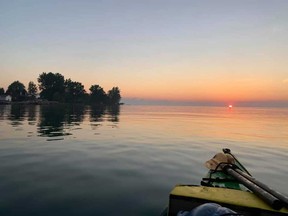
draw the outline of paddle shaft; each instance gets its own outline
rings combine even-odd
[[[257,195],[261,198],[274,209],[279,210],[283,207],[283,203],[277,198],[263,189],[246,178],[231,168],[230,166],[226,165],[221,168],[229,175],[230,175],[236,179],[240,182]]]
[[[284,206],[287,208],[288,208],[288,198],[282,194],[281,194],[278,192],[272,189],[266,185],[261,182],[260,182],[254,178],[250,176],[238,169],[235,169],[235,171],[247,179],[260,187],[277,198],[281,201],[282,201]]]

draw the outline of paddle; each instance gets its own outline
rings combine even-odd
[[[257,180],[251,176],[251,175],[246,169],[238,160],[231,152],[231,150],[227,148],[223,148],[225,149],[222,149],[224,153],[229,154],[234,158],[245,172],[239,169],[235,169],[232,167],[234,170],[247,179],[253,183],[269,193],[280,200],[287,209],[288,207],[288,197],[287,197],[272,189],[263,183]]]
[[[279,192],[272,189],[268,186],[261,182],[250,176],[238,169],[234,169],[235,171],[253,183],[269,193],[277,198],[281,201],[282,201],[284,206],[287,208],[288,208],[288,198],[282,194],[279,193]]]
[[[280,210],[284,205],[284,202],[272,194],[262,188],[247,178],[243,176],[232,168],[232,166],[225,164],[227,165],[222,165],[222,170],[227,174],[232,176],[233,177],[248,188],[249,189],[261,198],[274,209],[276,210]]]

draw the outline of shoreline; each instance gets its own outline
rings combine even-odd
[[[0,105],[12,105],[16,104],[27,105],[47,105],[64,104],[73,104],[90,105],[107,106],[120,106],[125,104],[126,103],[121,103],[113,105],[105,104],[94,104],[78,103],[69,103],[54,101],[16,101],[12,102],[4,101],[0,101]]]

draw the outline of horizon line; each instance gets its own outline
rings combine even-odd
[[[158,105],[175,106],[179,105],[180,106],[210,106],[229,107],[227,106],[231,105],[234,107],[288,107],[288,100],[261,100],[233,101],[231,102],[227,101],[223,101],[203,100],[204,101],[196,100],[188,100],[182,101],[178,100],[156,99],[133,98],[132,98],[127,98],[123,97],[120,101],[126,105]]]

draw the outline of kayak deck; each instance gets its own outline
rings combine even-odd
[[[242,184],[234,178],[232,176],[225,174],[221,169],[219,170],[209,170],[207,174],[203,179],[202,177],[201,185],[204,186],[218,187],[227,188],[245,191],[248,191],[248,188],[247,188]],[[250,176],[251,176],[249,172],[246,169],[235,156],[231,153],[230,149],[223,149],[223,152],[230,155],[234,158],[235,162],[234,166],[236,167],[246,174]]]
[[[287,205],[276,208],[271,203],[267,204],[267,200],[262,198],[262,199],[253,192],[255,192],[254,188],[241,179],[238,181],[239,177],[234,175],[230,176],[234,173],[227,173],[224,166],[221,167],[225,170],[219,169],[217,164],[217,167],[209,170],[206,176],[202,178],[201,185],[176,185],[169,195],[169,205],[161,215],[162,216],[176,216],[179,211],[190,211],[200,205],[207,203],[217,203],[223,206],[231,209],[246,216],[288,216],[288,207]],[[253,181],[253,177],[231,152],[229,149],[223,149],[224,154],[227,154],[234,159],[233,165],[236,170],[232,169],[238,174],[237,168],[240,174],[244,175],[247,180],[251,178]],[[247,187],[251,189],[250,191]]]
[[[244,191],[225,188],[209,187],[204,186],[182,185],[176,185],[170,194],[169,201],[168,216],[175,216],[181,210],[189,211],[198,206],[205,203],[210,202],[215,202],[219,204],[232,209],[246,216],[268,216],[285,215],[287,216],[288,212],[288,208],[283,208],[279,211],[275,210],[268,205],[254,194],[250,192]]]

